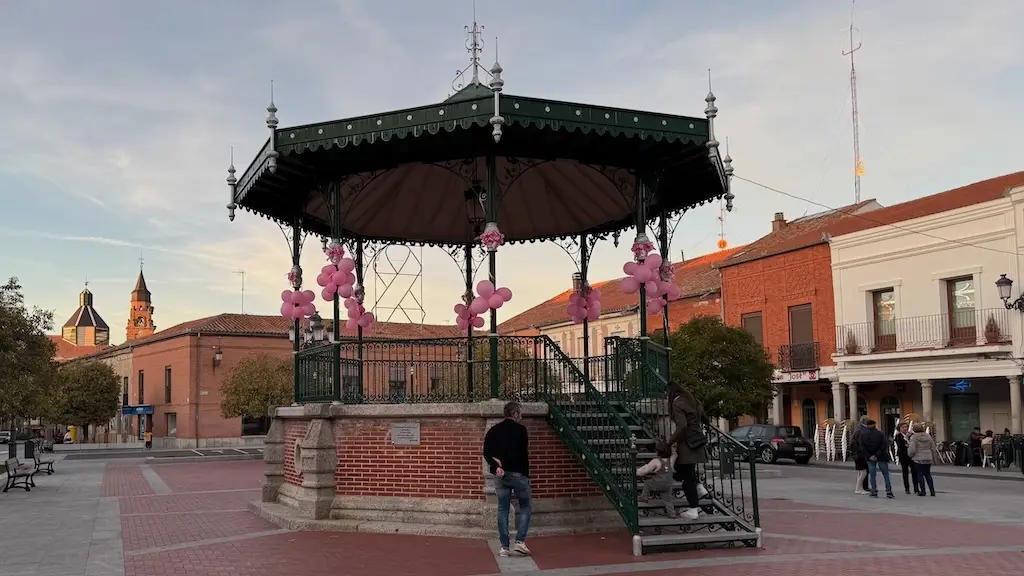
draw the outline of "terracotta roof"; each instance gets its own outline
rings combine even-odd
[[[108,347],[102,346],[77,345],[63,339],[62,335],[49,335],[48,337],[55,347],[54,360],[60,362],[94,354],[103,350]]]
[[[837,236],[923,217],[1003,198],[1010,189],[1024,185],[1024,171],[977,182],[936,194],[919,198],[898,204],[874,210],[862,217],[847,218],[835,225],[830,231],[833,236]]]
[[[874,211],[882,207],[873,199],[833,210],[796,219],[786,223],[779,231],[774,231],[750,244],[720,264],[721,268],[752,261],[790,251],[823,243],[828,240],[822,237],[826,232],[835,236],[834,228],[842,221],[860,220],[855,215]]]
[[[108,326],[105,322],[95,310],[93,306],[93,294],[86,288],[80,294],[80,305],[65,324],[63,326],[64,328],[75,327],[94,327],[98,330],[109,330]]]
[[[702,295],[720,290],[721,286],[720,275],[716,272],[718,263],[745,248],[740,246],[672,264],[675,272],[674,283],[680,286],[683,298]],[[573,289],[569,289],[548,300],[509,319],[499,325],[499,333],[519,332],[525,330],[553,325],[569,321],[565,311]],[[602,314],[625,311],[638,306],[638,294],[624,294],[617,285],[623,278],[592,283],[593,287],[601,291]]]

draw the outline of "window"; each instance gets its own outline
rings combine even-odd
[[[144,371],[139,369],[138,373],[138,377],[137,381],[138,391],[137,404],[142,406],[145,402],[144,397]]]
[[[809,344],[814,342],[813,327],[813,317],[811,304],[806,304],[802,305],[789,307],[789,324],[790,344]]]
[[[582,336],[577,338],[577,344],[574,355],[576,357],[582,358],[584,355],[584,339]]]
[[[392,401],[400,402],[404,401],[406,391],[408,371],[404,363],[400,363],[389,366],[388,383],[389,395]]]
[[[164,373],[165,378],[164,401],[166,403],[171,403],[172,397],[172,368],[166,365]]]
[[[256,418],[242,417],[242,436],[251,436],[266,435],[269,430],[272,418],[268,416],[264,417]]]
[[[728,434],[738,441],[742,442],[746,440],[750,432],[751,428],[750,426],[743,426],[745,427],[740,427],[733,430]]]
[[[875,336],[875,350],[896,350],[896,307],[895,294],[892,288],[872,292],[873,308],[873,316]]]
[[[806,398],[802,401],[801,408],[801,421],[804,431],[809,434],[813,434],[817,427],[818,422],[817,411],[817,406],[815,400],[811,398]],[[811,438],[811,436],[806,437]]]
[[[176,413],[166,413],[166,431],[167,437],[176,437],[177,431],[177,420]]]
[[[754,312],[750,313],[744,314],[741,317],[741,328],[752,335],[757,343],[763,346],[763,321],[761,312]]]
[[[976,292],[973,277],[946,280],[949,319],[950,345],[968,345],[976,343]]]
[[[443,386],[444,366],[439,364],[428,364],[429,391],[432,393],[441,393]]]
[[[122,406],[129,406],[129,377],[123,377],[122,394]]]

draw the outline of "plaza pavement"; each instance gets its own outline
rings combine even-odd
[[[494,542],[466,539],[381,534],[292,532],[280,529],[246,511],[246,503],[258,499],[263,463],[251,461],[147,464],[144,460],[110,460],[58,462],[56,475],[37,477],[37,488],[27,493],[18,488],[0,496],[0,576],[164,576],[183,574],[202,576],[277,576],[284,573],[311,576],[431,575],[472,576],[513,573],[563,576],[644,574],[802,576],[812,573],[869,573],[879,576],[919,573],[942,576],[976,573],[1005,574],[1019,572],[1024,560],[1024,496],[1019,483],[955,477],[937,479],[938,498],[905,496],[899,485],[895,501],[854,496],[850,472],[819,467],[782,467],[783,478],[761,480],[761,519],[766,535],[764,549],[711,550],[631,556],[629,536],[625,532],[530,538],[533,558],[496,559]]]

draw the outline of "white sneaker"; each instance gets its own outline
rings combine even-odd
[[[690,508],[683,511],[679,514],[680,518],[688,520],[697,520],[699,516],[700,510],[699,508]]]
[[[499,551],[499,556],[502,557],[509,557],[509,549],[504,547],[501,547]]]
[[[516,542],[513,549],[516,553],[526,556],[530,556],[531,552],[524,542]]]
[[[709,494],[709,492],[706,487],[702,484],[698,484],[697,488],[697,492],[698,498],[699,499],[703,498]]]
[[[857,495],[865,495],[870,493],[862,490],[857,489],[859,490],[855,490],[854,494]]]

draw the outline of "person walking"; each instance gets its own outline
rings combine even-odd
[[[859,424],[851,437],[850,448],[851,455],[853,458],[857,477],[854,494],[861,495],[869,494],[869,489],[867,476],[868,472],[868,467],[867,458],[861,453],[859,439],[866,427],[866,422],[870,419],[865,415],[860,418]]]
[[[876,474],[881,471],[885,485],[887,498],[894,499],[888,465],[890,456],[885,434],[877,429],[875,420],[868,419],[865,428],[858,437],[860,452],[867,460],[870,492],[870,496],[877,498],[878,494]]]
[[[682,489],[689,507],[678,515],[685,519],[696,520],[700,512],[699,500],[702,492],[696,466],[707,462],[707,453],[706,449],[707,439],[703,431],[703,425],[711,423],[701,403],[690,391],[677,382],[670,382],[667,387],[667,397],[670,416],[676,428],[669,438],[667,444],[675,448],[676,458],[673,477],[682,483]]]
[[[932,497],[936,496],[931,470],[933,459],[937,449],[934,439],[926,432],[923,424],[917,422],[913,428],[913,433],[908,440],[907,449],[908,454],[915,464],[919,478],[918,482],[920,489],[918,496],[925,496],[925,485],[926,483]]]
[[[508,557],[510,552],[509,515],[512,494],[515,493],[519,505],[516,517],[516,540],[511,549],[518,554],[528,556],[531,552],[525,543],[530,524],[532,508],[531,487],[529,473],[529,453],[527,429],[522,424],[522,406],[516,402],[509,402],[503,408],[504,420],[490,428],[485,435],[483,450],[483,455],[493,476],[498,508],[497,522],[500,545],[499,556]]]
[[[906,494],[910,494],[911,482],[913,485],[915,495],[923,491],[923,486],[919,486],[919,480],[916,465],[908,453],[908,442],[910,437],[909,426],[906,422],[900,424],[898,433],[895,438],[897,449],[898,460],[901,467],[902,479]]]

